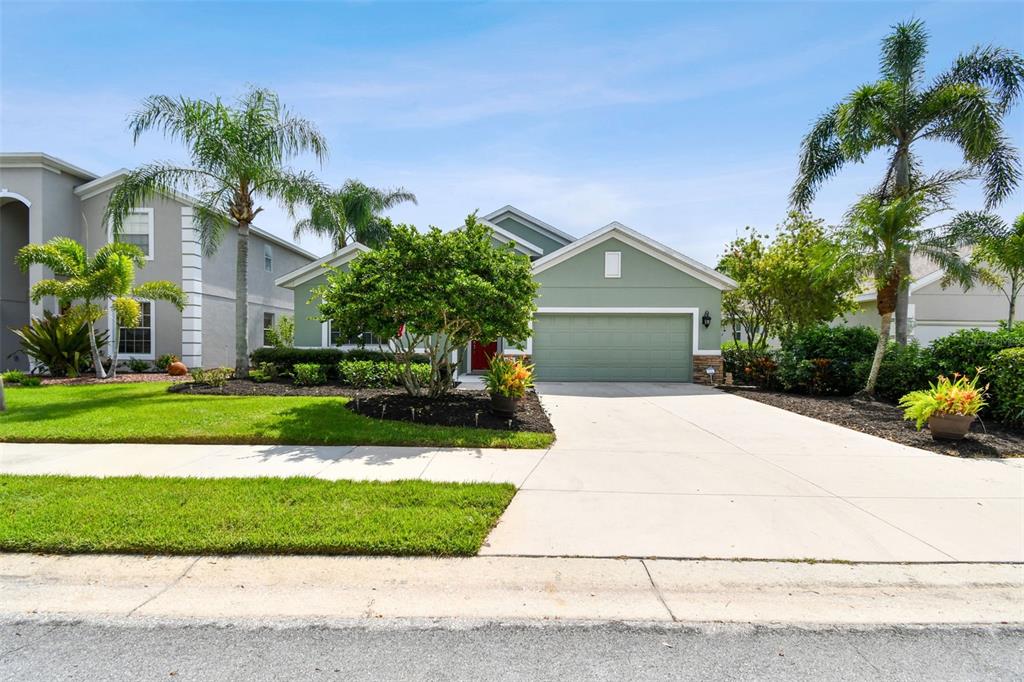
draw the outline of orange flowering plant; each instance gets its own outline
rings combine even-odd
[[[483,376],[483,381],[487,389],[491,393],[514,399],[522,398],[528,389],[533,388],[533,365],[529,365],[521,358],[513,358],[501,356],[495,356],[490,363],[490,367]]]
[[[931,383],[929,389],[914,391],[903,396],[898,404],[904,409],[904,418],[915,422],[919,431],[933,414],[975,416],[986,404],[984,397],[987,386],[979,387],[978,383],[981,372],[981,368],[971,381],[964,375],[956,373],[952,381],[944,376],[939,376],[937,383]]]

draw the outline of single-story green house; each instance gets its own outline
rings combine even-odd
[[[502,342],[472,343],[460,360],[460,373],[480,373],[487,368],[488,358],[497,353],[530,356],[539,381],[708,381],[708,368],[714,368],[718,381],[722,378],[721,353],[721,294],[736,285],[730,278],[615,221],[578,239],[510,205],[482,217],[493,230],[496,243],[509,243],[533,261],[533,273],[540,285],[533,325],[534,335],[522,349]],[[375,346],[378,338],[341,339],[332,333],[330,323],[317,320],[317,303],[312,292],[325,283],[330,268],[344,268],[368,248],[354,243],[277,279],[277,285],[293,290],[297,347],[338,347]]]

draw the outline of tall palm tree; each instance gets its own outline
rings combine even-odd
[[[310,173],[290,171],[284,164],[301,153],[310,152],[322,163],[327,157],[327,141],[312,123],[294,115],[280,103],[278,96],[269,90],[252,88],[232,106],[217,98],[212,101],[153,96],[144,100],[141,108],[129,117],[129,128],[136,143],[145,131],[155,129],[186,146],[191,163],[187,167],[168,162],[155,162],[132,170],[112,192],[105,217],[110,220],[117,234],[126,215],[137,205],[156,194],[180,191],[195,196],[195,221],[205,252],[214,252],[227,230],[234,229],[237,234],[235,310],[236,374],[246,376],[249,368],[247,334],[248,308],[247,274],[248,237],[253,220],[263,209],[258,205],[261,199],[277,200],[289,207],[312,201],[324,188]]]
[[[311,204],[310,217],[296,223],[293,234],[297,240],[303,232],[330,239],[335,249],[341,249],[350,241],[357,241],[371,247],[377,247],[387,240],[391,229],[391,222],[380,214],[399,204],[406,202],[417,203],[416,196],[403,188],[391,189],[381,189],[368,186],[358,180],[349,179],[339,189],[325,193]]]
[[[140,305],[137,299],[166,300],[182,310],[185,303],[185,294],[176,284],[163,280],[134,285],[136,268],[144,267],[146,260],[142,251],[135,245],[118,242],[103,245],[90,259],[81,243],[67,237],[56,237],[43,244],[29,244],[19,250],[15,259],[21,270],[27,270],[31,265],[40,264],[52,270],[56,278],[39,280],[30,291],[30,297],[36,304],[45,296],[54,296],[66,310],[62,316],[77,328],[81,324],[88,325],[91,351],[97,378],[106,378],[96,339],[94,323],[110,310],[114,312],[112,375],[116,375],[118,342],[117,333],[122,323],[129,327],[137,326],[140,316]]]
[[[1021,178],[1020,158],[1002,128],[1005,115],[1020,98],[1024,84],[1024,59],[1014,51],[993,46],[977,47],[957,59],[950,69],[926,85],[924,67],[928,38],[923,22],[915,20],[895,25],[892,33],[883,39],[880,62],[881,80],[861,86],[819,118],[803,140],[798,177],[791,194],[791,202],[800,209],[808,207],[822,183],[850,163],[861,163],[873,151],[883,151],[888,157],[885,175],[877,191],[881,199],[905,196],[913,191],[940,184],[949,185],[978,175],[982,179],[988,208],[1009,197]],[[957,146],[963,154],[965,168],[925,177],[915,154],[916,143],[926,140],[946,141]],[[897,308],[897,342],[906,343],[909,293],[909,260],[898,263],[901,274]]]
[[[983,280],[1000,290],[1008,300],[1007,327],[1012,328],[1015,322],[1016,302],[1024,289],[1024,213],[1020,214],[1011,225],[998,216],[982,212],[963,212],[955,217],[949,228],[950,236],[960,244],[972,246],[970,263],[984,272]]]
[[[924,191],[883,199],[874,194],[865,196],[850,209],[841,236],[847,258],[853,258],[853,266],[862,276],[871,278],[876,290],[876,305],[880,317],[879,338],[864,392],[873,396],[879,372],[889,340],[893,315],[896,309],[898,291],[909,275],[901,263],[909,262],[911,255],[922,255],[939,264],[944,270],[948,279],[969,286],[978,273],[949,244],[949,238],[943,228],[926,229],[920,226],[927,218],[948,208],[944,194]]]

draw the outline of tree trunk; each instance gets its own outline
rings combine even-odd
[[[1011,275],[1010,282],[1010,291],[1007,324],[1007,329],[1012,329],[1014,324],[1015,316],[1016,299],[1019,294],[1020,288],[1016,275]]]
[[[901,279],[897,293],[895,313],[895,321],[896,341],[899,346],[906,346],[909,338],[909,311],[910,257],[909,252],[905,255],[900,255],[898,265],[901,272]]]
[[[89,329],[88,328],[90,348],[92,355],[97,379],[106,379],[106,373],[103,367],[96,339],[94,323],[91,321],[87,322]],[[86,301],[86,306],[91,306],[91,301]]]
[[[236,328],[235,350],[236,354],[235,371],[236,378],[244,378],[248,376],[249,368],[247,332],[248,295],[247,286],[248,281],[247,273],[249,224],[241,221],[238,225],[236,262],[235,322]]]
[[[889,339],[890,333],[890,327],[892,323],[892,313],[886,313],[881,316],[881,325],[879,339],[874,355],[871,367],[864,391],[869,396],[873,397],[882,361],[884,357]]]
[[[6,411],[5,393],[4,388],[4,383],[3,378],[4,377],[0,376],[0,412]]]
[[[112,360],[110,378],[116,377],[119,352],[119,339],[120,323],[115,312],[113,316],[113,327],[110,333],[110,337],[112,340],[112,349],[111,356]]]

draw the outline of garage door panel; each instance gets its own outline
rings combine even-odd
[[[689,381],[692,376],[692,319],[691,315],[539,314],[534,323],[533,358],[538,379],[560,381],[590,380]]]

